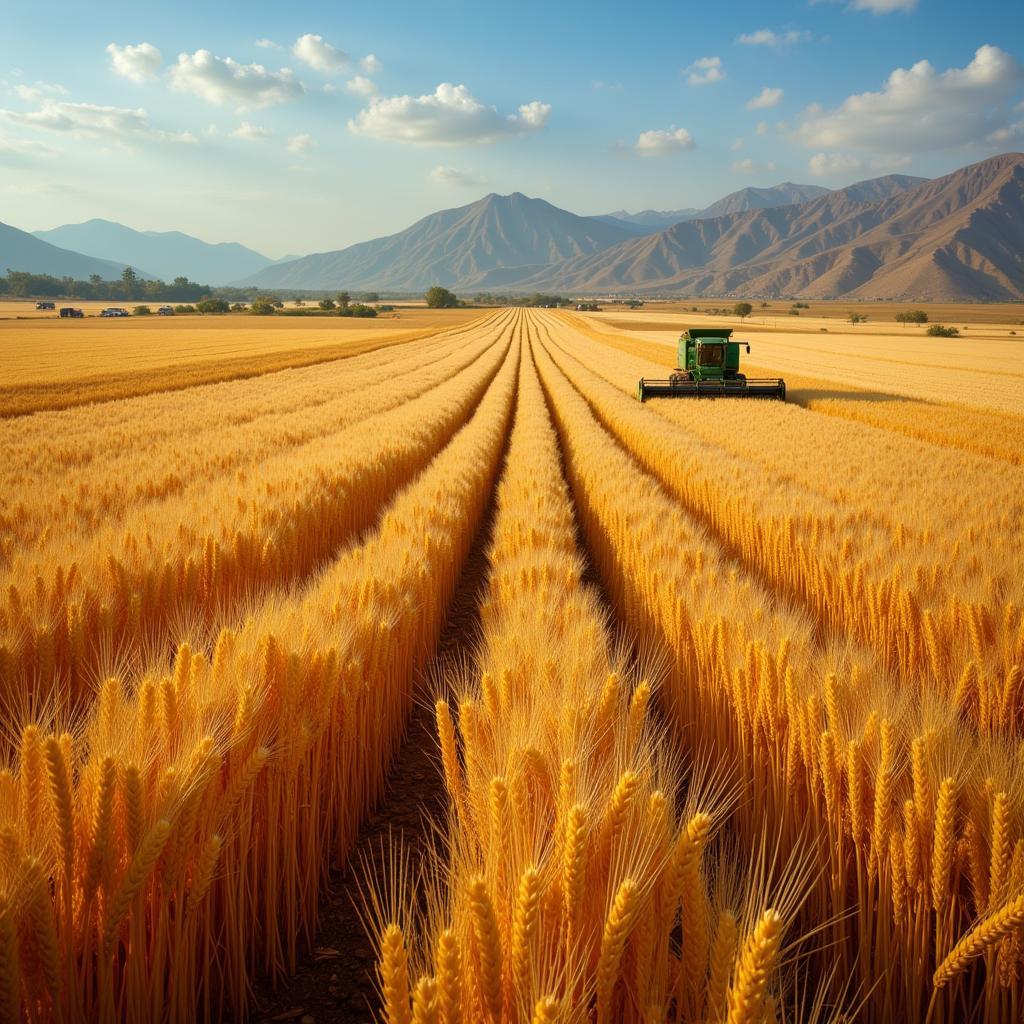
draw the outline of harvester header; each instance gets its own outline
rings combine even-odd
[[[748,378],[739,371],[741,345],[750,353],[750,342],[732,341],[732,328],[702,328],[686,329],[680,336],[678,346],[678,365],[668,379],[643,379],[639,380],[637,397],[642,402],[651,397],[748,397],[773,398],[785,401],[786,392],[784,379],[778,378]]]

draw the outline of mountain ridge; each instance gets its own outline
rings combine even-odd
[[[9,270],[85,280],[95,274],[106,280],[119,278],[126,265],[122,262],[102,259],[57,246],[11,225],[0,222],[0,274],[5,274]],[[151,277],[150,273],[140,268],[135,268],[141,277]]]
[[[791,295],[803,297],[901,298],[919,300],[1024,299],[1024,265],[1019,254],[1024,248],[1024,154],[1002,154],[917,185],[903,175],[875,179],[886,199],[862,203],[866,183],[858,183],[803,204],[770,208],[680,223],[659,233],[623,243],[592,256],[579,257],[513,283],[521,289],[542,288],[590,293],[605,291],[672,292],[691,295]]]
[[[506,271],[513,267],[533,268],[602,249],[636,236],[625,229],[561,210],[546,201],[515,192],[503,197],[493,192],[468,205],[440,211],[423,218],[401,232],[267,268],[238,282],[242,286],[374,289],[413,291],[435,285],[458,286],[492,271]]]
[[[87,254],[96,258],[119,261],[137,267],[145,267],[148,273],[167,281],[182,276],[211,285],[223,285],[273,264],[269,258],[236,242],[210,243],[179,231],[139,231],[117,222],[97,217],[86,221],[31,233],[37,238],[54,245]]]

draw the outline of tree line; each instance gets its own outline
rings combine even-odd
[[[0,294],[15,297],[60,297],[108,300],[140,300],[196,302],[209,297],[213,291],[210,286],[197,283],[184,276],[177,277],[171,282],[142,279],[131,267],[126,267],[119,279],[105,280],[98,275],[92,275],[86,280],[20,271],[8,270],[5,277],[0,277]]]

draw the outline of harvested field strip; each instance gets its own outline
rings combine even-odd
[[[604,430],[556,363],[544,354],[537,360],[565,450],[570,481],[591,549],[619,618],[644,642],[669,653],[670,672],[662,690],[683,743],[698,737],[723,767],[733,768],[742,794],[733,819],[742,845],[753,843],[759,825],[769,821],[781,849],[797,850],[808,844],[822,873],[815,875],[800,923],[814,930],[822,949],[816,986],[832,1000],[868,998],[873,1019],[921,1019],[931,988],[931,970],[977,917],[999,907],[1008,883],[1001,857],[976,844],[971,858],[946,855],[972,836],[989,835],[991,818],[1010,800],[1015,807],[1022,796],[1012,746],[984,741],[976,758],[965,764],[956,712],[902,695],[895,699],[890,681],[867,673],[869,663],[848,643],[821,646],[806,618],[786,608],[746,576]],[[990,975],[984,993],[993,1006],[1007,1006],[1012,996]],[[942,997],[951,1006],[983,983],[977,976]],[[999,829],[1011,828],[1009,844],[1024,853],[1018,820]],[[576,384],[589,372],[559,356]]]
[[[943,448],[956,448],[1002,460],[1018,466],[1024,465],[1024,417],[1010,413],[911,399],[898,395],[863,391],[849,385],[786,373],[787,400],[818,413],[861,423],[931,443]],[[751,376],[780,376],[779,372],[751,366],[745,371]]]
[[[51,941],[56,972],[47,975],[44,962],[25,965],[31,1019],[151,1019],[155,1006],[168,1022],[245,1014],[250,974],[257,964],[272,975],[294,967],[297,943],[313,933],[322,882],[330,865],[344,863],[363,815],[372,806],[409,715],[415,678],[436,646],[448,604],[492,492],[511,415],[520,352],[517,338],[469,422],[412,485],[395,499],[366,543],[348,550],[300,596],[267,602],[236,632],[222,631],[210,658],[183,645],[171,671],[144,677],[128,688],[111,679],[75,737],[48,735],[32,724],[24,730],[17,767],[19,782],[4,787],[5,870],[23,873],[25,901],[5,902],[4,914],[28,915]],[[61,865],[54,895],[43,886],[39,857]],[[51,778],[68,781],[57,804],[39,797],[49,791],[43,760]],[[110,802],[101,833],[91,831],[92,807]],[[81,907],[73,919],[63,908]]]
[[[1024,732],[1021,680],[1013,667],[1024,662],[1024,638],[1018,609],[1024,604],[1021,580],[1000,554],[998,530],[993,534],[993,522],[1006,522],[1003,552],[1012,548],[1019,495],[994,493],[990,513],[972,490],[962,496],[963,515],[951,515],[948,534],[939,530],[935,508],[915,539],[901,518],[895,521],[849,508],[850,501],[829,500],[785,477],[789,466],[800,466],[797,454],[787,460],[781,439],[800,412],[770,403],[733,403],[718,410],[711,440],[702,440],[701,403],[665,400],[641,406],[579,364],[563,346],[579,349],[565,332],[553,348],[574,364],[573,376],[603,423],[742,561],[779,593],[808,607],[825,635],[850,635],[873,648],[882,666],[911,682],[922,698],[939,683],[950,701],[984,734],[1019,736]],[[779,472],[758,470],[756,454],[734,455],[718,444],[717,433],[759,443],[768,432],[780,438]],[[961,543],[970,535],[987,536],[993,554],[987,565]],[[944,516],[958,511],[955,499],[942,510]],[[588,359],[600,365],[600,354],[587,349]],[[748,429],[751,416],[764,433]],[[917,465],[918,474],[934,468],[926,463]],[[650,416],[654,408],[673,422]],[[978,485],[989,478],[983,466]],[[799,429],[792,440],[799,447]]]
[[[177,363],[168,367],[125,373],[105,374],[79,380],[0,387],[0,419],[27,415],[39,411],[71,408],[76,406],[168,391],[182,390],[204,384],[248,378],[274,372],[342,359],[437,334],[434,329],[398,333],[389,337],[343,341],[335,345],[243,356],[214,363],[204,362],[192,364]]]
[[[745,362],[743,371],[750,377],[784,377],[787,384],[787,400],[820,413],[866,424],[948,448],[954,448],[1003,460],[1016,465],[1024,465],[1024,417],[1013,412],[910,397],[897,392],[805,376]],[[559,314],[582,334],[625,353],[647,361],[642,376],[665,377],[674,365],[676,356],[674,347],[597,327],[591,321],[565,314]],[[739,328],[740,337],[746,328]],[[957,398],[954,391],[948,398]]]
[[[200,503],[199,492],[212,481],[234,474],[240,491],[255,467],[292,449],[301,458],[302,445],[408,401],[467,366],[486,346],[490,333],[484,331],[435,338],[394,349],[389,360],[378,353],[308,370],[265,376],[257,380],[197,388],[170,396],[128,400],[103,406],[110,417],[97,417],[92,431],[85,429],[86,412],[41,414],[26,420],[0,421],[0,440],[11,442],[0,477],[4,497],[0,498],[0,566],[9,569],[17,557],[15,576],[24,575],[100,530],[120,531],[125,516],[174,515],[168,501],[178,497],[182,513]]]
[[[123,534],[98,535],[70,566],[51,565],[28,586],[11,585],[0,608],[0,679],[6,698],[17,706],[27,690],[47,692],[56,679],[63,680],[63,693],[72,705],[90,696],[92,685],[128,654],[161,655],[183,623],[213,628],[263,591],[293,585],[374,521],[382,505],[428,463],[468,418],[505,357],[509,338],[498,335],[471,366],[406,404],[304,447],[299,460],[291,451],[261,467],[258,493],[239,491],[232,482],[201,492],[206,514],[184,519],[169,515]]]

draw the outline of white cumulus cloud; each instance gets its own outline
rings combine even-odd
[[[363,72],[367,74],[380,74],[383,70],[383,64],[376,55],[371,53],[360,59],[360,67]]]
[[[242,64],[230,58],[220,58],[204,48],[192,54],[182,53],[170,70],[171,85],[179,91],[193,94],[211,103],[219,105],[232,104],[239,108],[259,108],[296,100],[304,94],[304,88],[290,69],[272,71],[259,64]]]
[[[243,121],[239,126],[230,133],[232,137],[248,141],[261,141],[271,137],[273,133],[269,130],[261,126],[255,125],[247,121]]]
[[[347,124],[351,132],[369,137],[425,145],[472,145],[493,143],[507,137],[527,134],[545,127],[551,107],[537,100],[520,106],[516,114],[501,115],[494,106],[484,104],[475,98],[464,85],[439,84],[434,93],[415,97],[407,95],[375,98]]]
[[[269,49],[280,50],[284,48],[278,43],[267,38],[262,38],[255,41],[255,46],[262,49]]]
[[[115,73],[136,83],[140,83],[156,77],[162,65],[162,55],[158,48],[146,41],[135,45],[120,46],[111,42],[106,48],[112,68]]]
[[[701,86],[721,81],[726,77],[721,58],[717,56],[706,56],[698,59],[684,69],[689,85]]]
[[[348,54],[334,47],[320,35],[307,33],[297,39],[292,48],[294,56],[315,70],[329,74],[344,73],[351,65],[351,60]]]
[[[1009,125],[1008,105],[1022,78],[1022,69],[1013,57],[997,47],[984,44],[967,66],[939,72],[925,59],[908,69],[894,69],[879,92],[867,92],[850,96],[837,108],[828,112],[818,107],[808,107],[797,130],[797,139],[809,148],[831,149],[854,148],[905,153],[920,152],[981,141]]]
[[[345,90],[352,95],[365,96],[375,96],[378,90],[374,82],[363,76],[357,75],[345,82]]]
[[[30,127],[68,133],[80,137],[120,140],[145,139],[191,143],[198,141],[190,132],[168,132],[155,129],[150,124],[147,112],[141,108],[125,108],[51,100],[44,100],[38,110],[24,113],[0,109],[0,118]]]
[[[777,106],[781,101],[784,95],[782,88],[764,87],[759,94],[747,102],[747,109],[754,110],[771,108]]]
[[[788,30],[780,32],[764,28],[750,33],[741,34],[736,40],[737,43],[745,45],[759,45],[777,48],[792,45],[810,40],[811,32],[804,30]]]
[[[312,135],[306,133],[290,136],[287,141],[287,147],[289,153],[296,154],[302,154],[307,152],[315,146],[315,141]]]
[[[443,165],[433,168],[429,174],[430,181],[440,185],[460,187],[480,187],[487,184],[486,179],[472,172],[460,170],[452,167]]]
[[[673,127],[667,130],[648,130],[640,133],[634,148],[639,155],[647,157],[661,157],[695,148],[695,143],[691,135],[686,129]]]

